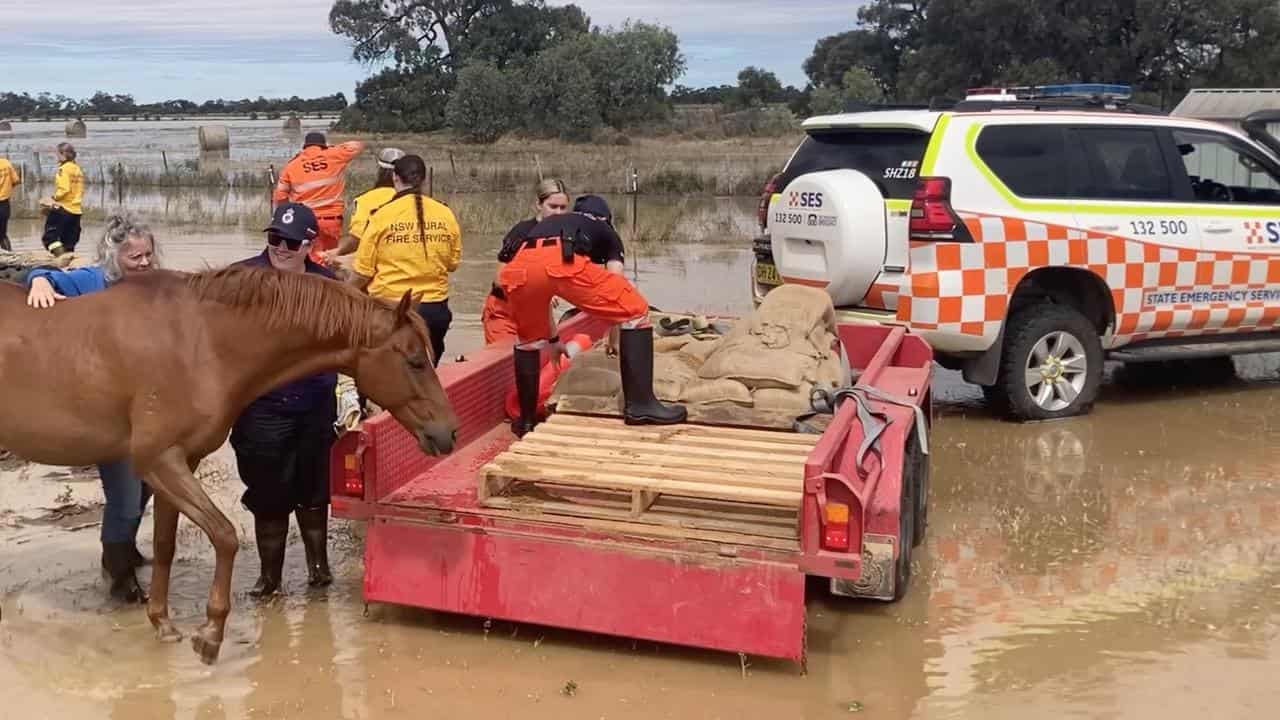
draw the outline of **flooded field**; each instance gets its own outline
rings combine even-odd
[[[4,718],[511,718],[945,718],[1131,718],[1167,720],[1271,716],[1280,699],[1273,677],[1280,653],[1280,441],[1270,422],[1280,415],[1280,358],[1255,355],[1226,367],[1203,364],[1178,374],[1114,367],[1093,415],[1058,423],[1014,425],[991,418],[977,389],[939,369],[929,533],[907,598],[894,606],[832,598],[818,582],[810,585],[808,673],[787,663],[387,606],[365,608],[361,596],[361,526],[339,523],[334,531],[337,582],[325,591],[308,591],[296,530],[285,570],[289,596],[262,607],[245,597],[258,572],[249,516],[239,505],[240,484],[225,448],[216,455],[209,489],[247,540],[236,565],[231,622],[219,665],[202,667],[186,644],[160,645],[141,610],[110,607],[98,568],[97,526],[102,496],[95,475],[11,462],[0,467],[0,678]],[[675,242],[632,247],[637,282],[656,306],[735,314],[750,309],[746,236],[755,206],[749,202],[694,207],[716,231],[697,243]],[[258,227],[250,221],[165,224],[166,203],[218,202],[219,196],[139,196],[136,202],[155,219],[167,265],[188,270],[238,260],[262,248]],[[479,315],[500,230],[467,235],[464,263],[454,280],[450,357],[480,344]],[[188,629],[200,620],[213,561],[209,543],[183,521],[172,598],[175,620]],[[520,197],[476,201],[473,214],[519,217]],[[12,233],[19,248],[36,247],[35,220],[18,220]],[[265,216],[265,199],[234,199],[237,216]]]

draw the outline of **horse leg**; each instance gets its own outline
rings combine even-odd
[[[151,591],[148,603],[148,616],[161,641],[174,642],[181,640],[183,636],[169,618],[168,598],[171,568],[176,548],[176,534],[179,513],[177,507],[163,495],[156,495],[154,505],[154,557],[152,569]],[[150,476],[148,480],[153,486],[155,483]]]
[[[224,635],[225,625],[230,608],[230,592],[233,566],[238,543],[234,527],[203,490],[191,471],[188,459],[182,448],[175,446],[161,453],[149,468],[156,482],[153,489],[158,496],[163,496],[202,530],[213,544],[216,556],[214,579],[211,585],[207,609],[207,621],[192,638],[193,648],[207,665],[216,661]],[[167,581],[163,598],[167,600]]]

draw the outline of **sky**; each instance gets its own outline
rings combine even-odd
[[[349,43],[329,30],[327,17],[333,0],[290,0],[284,3],[252,0],[60,0],[56,2],[13,2],[0,2],[0,23],[4,36],[4,78],[0,80],[0,91],[50,92],[77,98],[90,97],[96,90],[131,94],[141,103],[181,97],[197,101],[217,98],[317,96],[343,92],[352,100],[354,85],[373,71],[351,60]],[[679,83],[691,86],[735,84],[738,69],[753,64],[775,72],[784,84],[805,85],[802,64],[818,38],[852,28],[860,2],[808,0],[576,0],[597,26],[616,25],[629,18],[668,25],[679,35],[688,67]]]

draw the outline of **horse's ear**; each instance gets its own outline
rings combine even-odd
[[[396,310],[396,322],[398,326],[408,322],[408,314],[412,311],[413,305],[413,301],[412,292],[407,290],[402,297]]]

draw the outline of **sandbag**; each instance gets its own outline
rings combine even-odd
[[[681,395],[686,385],[697,377],[697,373],[692,366],[680,358],[678,353],[655,355],[654,362],[654,394],[658,399],[669,402],[677,402]]]
[[[576,358],[574,363],[559,376],[549,401],[555,403],[563,396],[578,396],[612,398],[621,391],[621,379],[619,371],[608,368],[579,365]]]
[[[707,380],[695,379],[686,385],[680,398],[681,402],[699,405],[730,403],[742,406],[751,406],[753,402],[751,393],[747,387],[741,383],[730,379],[723,379]]]
[[[755,407],[760,410],[783,411],[792,411],[799,415],[811,411],[810,396],[813,386],[807,382],[795,388],[766,388],[757,390],[752,393],[752,397]]]
[[[619,371],[619,365],[618,358],[609,356],[602,345],[582,353],[580,353],[573,359],[573,367],[586,367],[611,369],[615,371]]]
[[[654,338],[654,349],[655,353],[666,353],[678,351],[695,340],[691,335],[681,335],[683,336],[661,337]]]
[[[776,288],[768,293],[752,317],[752,324],[757,329],[767,325],[777,325],[801,330],[805,334],[815,328],[822,328],[834,334],[836,330],[835,311],[830,297],[824,290],[799,285],[787,284]]]
[[[806,340],[803,344],[809,349],[786,347],[776,348],[766,347],[757,336],[747,334],[723,339],[698,370],[698,377],[705,379],[729,378],[741,382],[753,390],[764,387],[794,388],[804,382],[805,378],[815,373],[819,358]]]
[[[821,358],[810,376],[806,376],[805,380],[817,387],[827,388],[842,386],[848,384],[844,365],[839,352],[839,346],[835,337],[831,335],[829,342],[832,348],[825,357]]]
[[[688,343],[681,348],[679,353],[690,365],[699,370],[711,353],[715,351],[721,339],[718,338],[713,340],[700,340]]]

